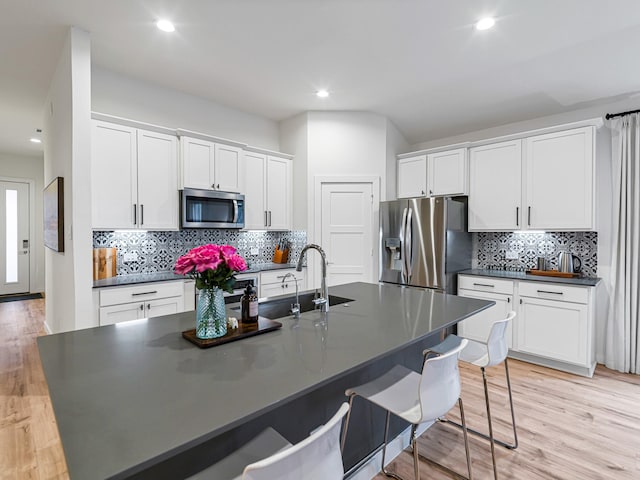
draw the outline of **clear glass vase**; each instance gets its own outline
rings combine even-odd
[[[199,294],[197,307],[196,330],[196,337],[202,339],[211,339],[224,336],[227,332],[227,324],[224,298],[222,289],[215,287],[211,289],[202,289]]]

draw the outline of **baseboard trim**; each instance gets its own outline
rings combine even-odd
[[[356,471],[345,476],[345,480],[371,480],[382,471],[382,447],[379,447],[378,451],[373,455],[364,463],[358,467]],[[403,451],[410,446],[410,441],[411,427],[409,427],[388,443],[386,454],[386,462],[385,466],[392,462]],[[422,435],[433,423],[424,423],[419,426],[417,430],[418,435]]]
[[[595,361],[589,366],[583,366],[557,360],[520,352],[509,351],[509,357],[519,360],[566,372],[573,374],[591,378],[593,376],[596,365]]]

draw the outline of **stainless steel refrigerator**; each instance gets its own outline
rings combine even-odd
[[[457,272],[471,268],[472,245],[471,235],[467,230],[467,197],[446,198],[442,197],[432,197],[397,200],[380,203],[380,281],[390,283],[430,288],[454,294],[457,290]]]

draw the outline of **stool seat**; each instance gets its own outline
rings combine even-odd
[[[398,365],[377,379],[362,385],[350,388],[344,393],[348,396],[355,395],[363,397],[383,408],[392,412],[412,424],[420,423],[422,418],[419,398],[416,394],[419,388],[421,377],[418,373],[403,366]]]
[[[467,346],[461,351],[459,359],[464,362],[472,364],[479,367],[485,367],[489,365],[489,351],[487,345],[484,343],[469,339],[468,340]],[[444,341],[429,349],[430,352],[441,354],[445,353],[450,350],[457,347],[463,339],[454,334],[451,334],[446,337]]]
[[[217,479],[240,480],[244,469],[247,465],[254,463],[293,446],[273,428],[267,428],[261,432],[254,438],[243,446],[218,462],[188,478],[188,480],[213,480]]]

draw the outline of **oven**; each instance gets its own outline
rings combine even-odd
[[[259,293],[258,274],[244,273],[246,274],[237,274],[235,283],[233,293],[224,292],[225,304],[235,303],[240,302],[241,297],[245,290],[248,285],[252,285],[252,286],[256,293],[257,296]]]

